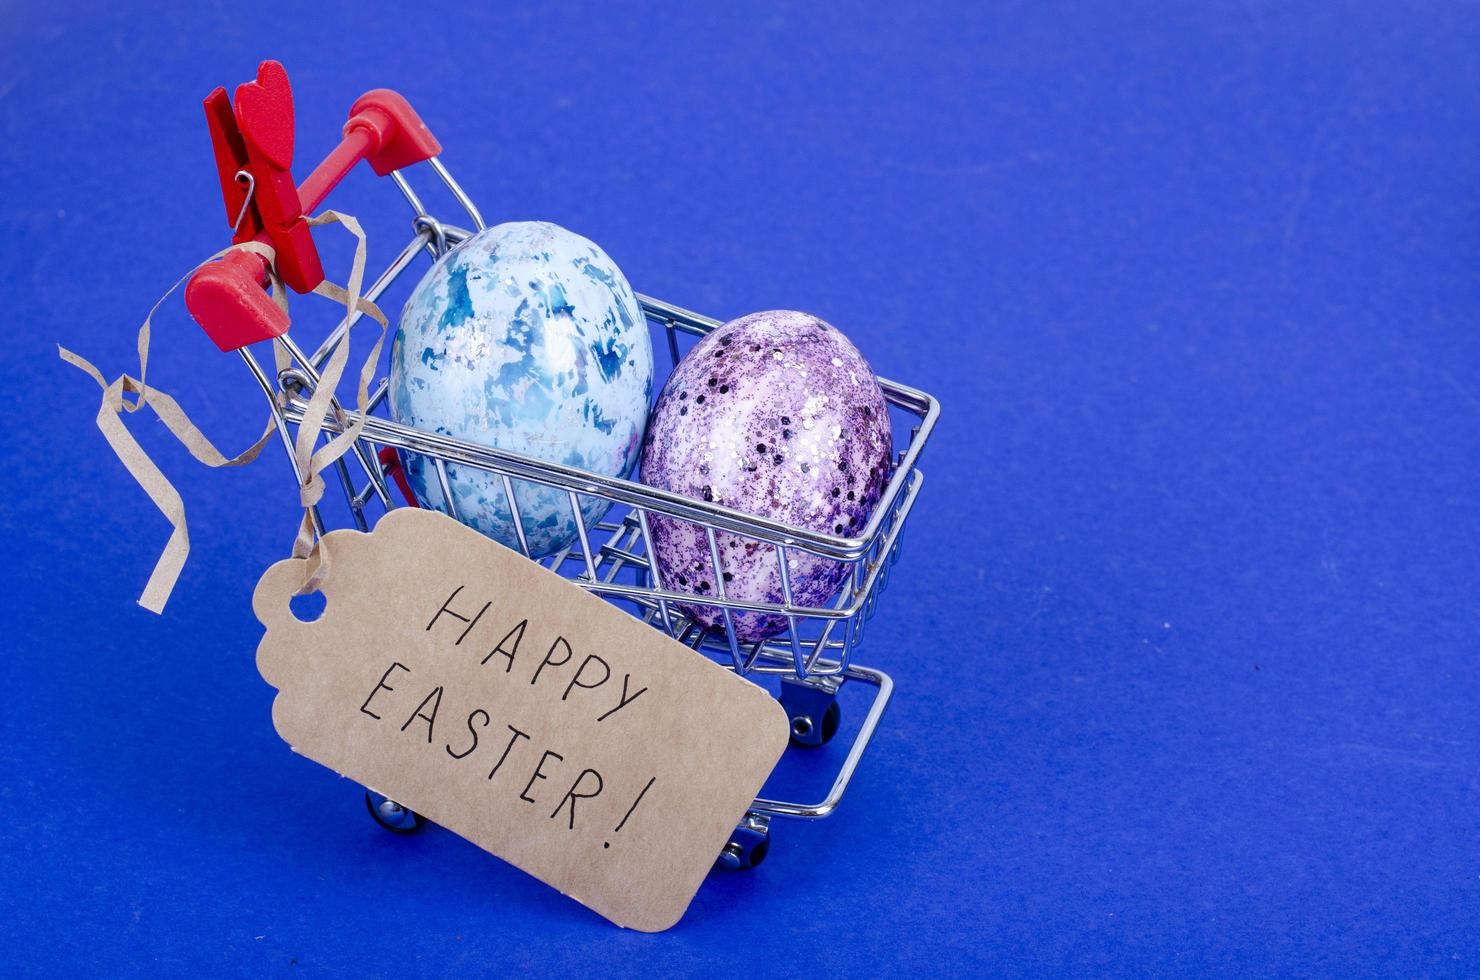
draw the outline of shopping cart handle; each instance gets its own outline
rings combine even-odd
[[[434,157],[441,152],[440,144],[404,97],[389,89],[376,89],[362,95],[351,107],[350,116],[343,128],[343,140],[304,181],[298,191],[304,211],[315,210],[327,195],[360,160],[366,160],[377,175],[382,176]]]
[[[299,187],[290,175],[294,151],[294,107],[291,87],[282,64],[270,60],[260,63],[256,79],[237,87],[234,106],[223,88],[216,88],[204,101],[226,213],[236,243],[255,241],[272,246],[276,271],[285,284],[300,293],[312,291],[325,277],[306,217],[362,159],[380,176],[437,156],[442,147],[403,96],[385,88],[368,92],[353,104],[341,141]],[[224,352],[283,335],[289,320],[264,292],[267,281],[265,260],[252,253],[234,252],[194,273],[184,296],[194,318]]]
[[[264,289],[268,282],[266,261],[259,253],[233,250],[219,260],[203,266],[193,274],[185,288],[185,302],[194,319],[223,352],[229,352],[259,341],[279,337],[288,330],[289,318]]]
[[[376,135],[376,149],[365,156],[377,176],[385,176],[392,172],[427,160],[441,153],[441,145],[404,97],[390,89],[376,89],[364,94],[352,105],[350,118],[343,127],[346,138],[357,129],[367,129]]]

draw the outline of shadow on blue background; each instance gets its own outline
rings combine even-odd
[[[526,6],[516,10],[320,4],[291,31],[243,8],[11,5],[0,48],[0,284],[10,312],[0,407],[6,430],[7,641],[0,765],[0,959],[19,974],[501,974],[524,968],[587,974],[1162,973],[1474,973],[1480,969],[1477,728],[1477,252],[1480,13],[1441,4],[1254,3],[1201,5],[975,5],[927,8]],[[903,557],[860,657],[900,679],[897,702],[841,811],[820,825],[779,825],[770,860],[752,875],[711,876],[680,926],[658,937],[624,933],[444,831],[391,840],[366,818],[355,787],[291,753],[272,731],[248,598],[258,571],[286,552],[296,520],[286,463],[274,453],[243,471],[204,472],[143,417],[133,427],[186,495],[196,549],[162,619],[133,605],[167,529],[92,428],[97,390],[54,356],[60,340],[114,373],[133,367],[133,330],[158,293],[226,238],[199,100],[215,84],[245,81],[265,56],[283,59],[298,91],[300,162],[320,157],[358,93],[384,84],[408,95],[489,217],[553,219],[602,243],[640,290],[721,317],[777,306],[813,310],[844,329],[881,373],[932,391],[946,406]],[[228,450],[260,432],[260,395],[235,362],[217,353],[175,302],[157,323],[152,375]],[[332,202],[366,220],[379,262],[406,237],[403,208],[363,171]]]

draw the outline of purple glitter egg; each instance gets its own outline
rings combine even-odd
[[[755,313],[726,323],[703,338],[675,368],[658,400],[647,430],[640,471],[643,483],[811,531],[851,536],[865,528],[889,475],[892,434],[884,397],[866,360],[838,330],[817,317],[793,310]],[[653,549],[665,588],[698,596],[717,595],[714,565],[704,529],[688,522],[654,516],[650,522]],[[716,531],[725,597],[774,604],[784,599],[774,546]],[[819,606],[833,595],[847,570],[843,564],[791,548],[788,553],[788,572],[794,605]],[[784,616],[733,612],[737,641],[752,642],[776,635],[788,626]],[[717,607],[695,604],[684,608],[708,629],[723,629],[723,615]]]

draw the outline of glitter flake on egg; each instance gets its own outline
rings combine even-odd
[[[438,260],[409,297],[391,350],[389,400],[393,418],[406,425],[608,476],[629,476],[639,456],[652,386],[653,365],[648,329],[636,297],[621,272],[603,251],[587,239],[547,222],[510,222],[483,230]],[[445,466],[457,515],[462,522],[514,549],[519,546],[502,481],[497,474],[452,463]],[[550,555],[575,541],[578,531],[566,491],[515,479],[515,499],[532,557]],[[447,511],[434,463],[420,455],[403,453],[407,477],[421,506]],[[600,519],[611,504],[599,498],[583,497],[581,511],[586,526]]]
[[[892,435],[884,397],[865,359],[837,329],[812,315],[792,311],[770,311],[742,317],[712,331],[687,354],[672,374],[654,409],[642,458],[641,479],[647,484],[807,530],[843,536],[855,535],[866,526],[889,475]],[[654,515],[650,522],[653,548],[667,589],[699,596],[719,594],[706,533],[699,525]],[[780,604],[784,596],[775,549],[770,545],[719,532],[720,572],[726,598]],[[818,606],[833,596],[847,570],[844,564],[793,550],[787,571],[795,604]],[[784,616],[733,612],[737,641],[750,643],[786,629]],[[724,627],[720,609],[695,603],[685,608],[709,630]]]

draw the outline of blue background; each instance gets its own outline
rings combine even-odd
[[[3,363],[6,603],[0,754],[0,954],[10,973],[403,975],[540,970],[830,976],[879,972],[1469,974],[1480,971],[1477,505],[1480,10],[1465,4],[1248,2],[1223,4],[702,5],[649,6],[322,4],[292,16],[251,5],[6,4],[0,53],[0,288],[9,316]],[[933,391],[946,407],[902,560],[859,659],[895,673],[900,694],[842,809],[823,824],[778,824],[770,860],[751,875],[711,876],[678,928],[657,937],[623,932],[445,831],[392,839],[368,821],[353,785],[292,754],[272,731],[247,598],[259,569],[285,553],[294,525],[292,481],[278,449],[245,471],[205,471],[148,419],[130,421],[187,496],[196,549],[164,618],[133,605],[167,529],[93,429],[97,390],[54,356],[60,340],[114,373],[133,369],[133,332],[151,301],[226,237],[199,99],[215,84],[245,81],[268,55],[286,62],[298,96],[299,175],[331,145],[351,100],[382,84],[404,92],[446,144],[445,158],[491,217],[555,219],[603,244],[640,290],[717,316],[799,306],[842,326],[881,373]],[[260,431],[261,397],[235,359],[217,354],[175,300],[157,325],[152,376],[225,448],[241,447]],[[406,238],[405,207],[364,170],[330,201],[367,219],[379,262]],[[321,234],[334,273],[344,254],[333,231]]]

